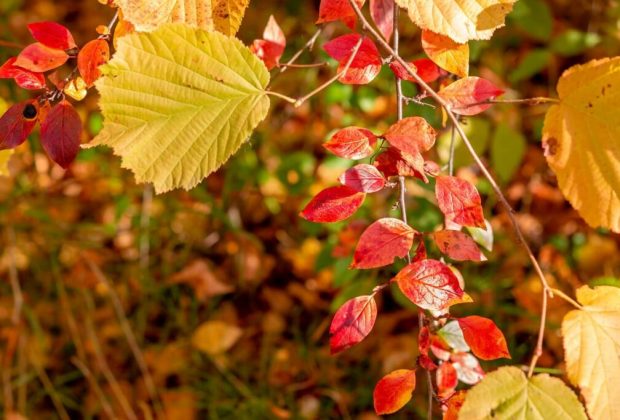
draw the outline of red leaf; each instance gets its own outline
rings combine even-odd
[[[355,13],[348,0],[321,0],[319,8],[319,17],[316,24],[338,20],[342,21],[352,29],[355,25],[356,17]],[[361,8],[365,1],[366,0],[356,0],[357,5]]]
[[[418,341],[418,345],[419,355],[417,361],[418,365],[426,370],[433,371],[438,367],[432,359],[428,355],[430,348],[430,335],[428,327],[423,327],[419,332]]]
[[[436,187],[435,192],[439,208],[445,216],[448,221],[465,226],[486,228],[485,225],[480,195],[474,186],[466,180],[451,176],[440,176],[436,178]]]
[[[453,112],[462,115],[467,115],[469,116],[478,114],[490,108],[493,104],[483,104],[484,101],[491,100],[505,92],[489,81],[478,77],[469,77],[460,79],[437,92],[448,104]]]
[[[393,147],[389,147],[386,151],[380,154],[375,161],[375,166],[386,176],[394,176],[398,175],[415,177],[428,182],[424,172],[424,160],[421,154],[410,155],[406,153],[404,153]]]
[[[424,82],[429,83],[436,81],[444,73],[431,59],[423,58],[408,63],[413,70],[421,77]],[[394,74],[400,79],[412,82],[417,82],[398,61],[394,61],[390,63],[390,67]]]
[[[42,89],[46,87],[45,78],[43,74],[34,72],[15,66],[14,64],[17,59],[15,56],[7,60],[0,68],[0,78],[13,78],[18,85],[19,86],[25,89],[34,90]]]
[[[357,191],[347,186],[338,186],[325,189],[318,193],[306,206],[299,215],[309,221],[320,223],[327,223],[341,221],[351,216],[362,204],[366,194]]]
[[[51,48],[63,50],[69,50],[77,47],[77,46],[70,32],[66,27],[54,22],[36,22],[28,25],[28,28],[34,38],[35,39],[46,46]]]
[[[337,156],[344,158],[357,160],[365,158],[371,155],[374,151],[372,147],[375,145],[377,138],[371,131],[363,128],[355,127],[347,127],[336,132],[329,141],[323,144],[325,148]]]
[[[392,280],[396,282],[403,293],[414,303],[423,309],[432,310],[441,310],[448,306],[450,301],[463,295],[463,291],[460,286],[457,278],[448,266],[436,260],[428,259],[410,264],[401,270]]]
[[[447,402],[447,409],[444,414],[442,420],[458,420],[458,413],[460,409],[464,403],[466,395],[466,391],[462,390],[452,395]]]
[[[352,62],[347,72],[340,77],[339,81],[345,84],[366,84],[373,80],[379,74],[382,65],[382,61],[378,50],[375,44],[369,38],[365,37]],[[334,39],[326,43],[323,48],[333,58],[339,62],[338,72],[342,72],[361,36],[358,34],[347,34]]]
[[[15,65],[34,72],[42,73],[58,67],[65,63],[69,57],[65,51],[48,47],[40,43],[33,43],[24,48],[15,61]]]
[[[402,258],[407,255],[413,243],[415,232],[410,226],[399,220],[394,218],[383,218],[376,221],[372,224],[362,233],[355,251],[351,268],[366,269],[379,267],[392,264],[395,258]]]
[[[448,362],[443,362],[439,367],[436,373],[436,377],[438,396],[443,399],[448,397],[453,394],[455,389],[458,384],[458,379],[457,372],[452,363]]]
[[[110,50],[108,42],[103,39],[94,39],[96,40],[89,41],[80,51],[77,58],[78,67],[80,74],[88,86],[90,86],[102,75],[98,67],[108,62],[110,55]]]
[[[335,354],[347,349],[360,342],[370,333],[375,323],[377,315],[377,310],[376,303],[373,296],[360,296],[349,300],[342,305],[335,314],[330,327],[330,345],[331,353]]]
[[[371,193],[379,191],[385,187],[386,180],[383,176],[374,166],[367,164],[358,164],[345,172],[340,176],[339,180],[342,184],[350,187],[359,192]]]
[[[403,152],[414,156],[427,151],[434,145],[436,137],[436,132],[432,126],[426,122],[425,118],[417,117],[407,117],[390,126],[383,136],[392,146]]]
[[[377,27],[384,37],[385,39],[389,41],[393,32],[393,26],[394,0],[370,0],[370,13],[373,20]]]
[[[459,318],[458,321],[464,336],[465,340],[475,355],[481,359],[486,360],[492,360],[500,358],[511,358],[509,353],[504,335],[491,319],[478,316],[470,316],[463,318]]]
[[[412,263],[426,259],[427,259],[427,254],[426,247],[422,238],[420,241],[417,248],[415,253],[412,259]]]
[[[442,230],[432,234],[436,244],[441,252],[454,260],[463,261],[467,260],[474,261],[485,261],[486,257],[482,254],[474,240],[468,235],[460,231],[452,230]]]
[[[283,32],[273,16],[270,17],[263,34],[263,39],[255,40],[254,41],[251,47],[252,52],[261,59],[269,70],[277,66],[286,46],[286,39]]]
[[[36,116],[39,111],[34,100],[28,100],[12,105],[0,118],[0,150],[15,148],[24,142],[33,129],[36,123]]]
[[[41,142],[45,150],[51,159],[63,168],[67,168],[74,160],[80,148],[80,137],[82,129],[82,124],[79,115],[71,104],[67,100],[63,100],[52,108],[41,125]]]
[[[391,414],[399,410],[407,404],[410,400],[416,384],[415,370],[400,369],[392,372],[382,378],[376,385],[373,393],[373,397],[375,412],[379,415]]]

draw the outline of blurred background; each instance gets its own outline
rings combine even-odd
[[[81,150],[76,162],[66,171],[50,162],[39,144],[37,131],[12,155],[0,182],[0,346],[3,414],[10,419],[100,418],[239,419],[373,419],[372,391],[377,379],[393,369],[414,367],[417,354],[417,313],[395,287],[380,295],[378,324],[363,343],[334,357],[329,355],[328,328],[333,312],[348,298],[367,293],[394,274],[399,266],[355,272],[347,269],[359,234],[374,219],[396,214],[394,190],[374,194],[350,221],[329,225],[310,224],[297,215],[311,195],[332,184],[352,162],[327,155],[321,145],[335,129],[354,124],[381,132],[395,120],[394,78],[387,67],[370,86],[355,87],[335,84],[298,109],[274,99],[269,117],[227,165],[193,189],[154,196],[149,186],[138,185],[107,148]],[[483,115],[465,120],[466,129],[517,211],[518,220],[552,284],[570,294],[582,284],[620,284],[619,236],[589,228],[564,200],[545,161],[539,140],[546,106],[497,105]],[[615,0],[519,0],[504,29],[498,30],[491,41],[471,42],[473,75],[480,75],[507,89],[506,98],[555,96],[555,85],[564,68],[596,58],[619,55],[620,7]],[[474,182],[483,195],[485,213],[495,232],[488,263],[457,263],[474,303],[452,308],[456,315],[476,314],[493,318],[507,337],[514,364],[526,364],[534,349],[542,289],[500,206],[463,147],[456,148],[458,174]],[[2,0],[0,7],[0,62],[4,62],[32,41],[25,24],[48,19],[68,26],[80,45],[96,37],[95,27],[109,22],[114,10],[94,0]],[[275,15],[288,39],[285,61],[314,34],[319,0],[252,1],[238,36],[247,44],[260,37],[270,14]],[[430,186],[410,181],[408,201],[409,221],[418,231],[432,231],[443,223]],[[289,70],[273,79],[273,89],[293,97],[302,95],[334,74],[336,62],[329,67]],[[562,348],[558,328],[568,304],[551,300],[545,346],[539,367],[562,376]],[[84,122],[83,142],[87,142],[103,127],[95,89],[76,106]],[[402,15],[402,55],[410,60],[421,56],[419,31]],[[338,22],[326,26],[313,50],[301,57],[302,64],[329,60],[319,46],[348,29]],[[420,374],[413,401],[393,418],[425,418],[425,382]],[[0,110],[29,96],[11,80],[0,80]],[[410,104],[405,115],[422,115],[440,129],[442,115],[433,107]],[[446,163],[450,136],[444,132],[430,158]],[[416,86],[405,82],[407,95],[416,95]],[[482,364],[487,371],[510,361]]]

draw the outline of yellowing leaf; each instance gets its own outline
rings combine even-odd
[[[546,115],[543,133],[543,144],[548,163],[556,174],[560,188],[565,196],[588,224],[595,227],[602,226],[620,233],[620,149],[617,142],[620,137],[620,94],[620,57],[592,61],[586,64],[572,67],[563,74],[558,84],[558,91],[560,103],[551,107]]]
[[[121,9],[125,20],[133,24],[137,31],[148,32],[155,30],[161,25],[167,23],[181,23],[207,30],[216,30],[228,35],[235,35],[240,25],[250,0],[115,0],[115,4]]]
[[[570,311],[565,317],[562,324],[562,330],[568,376],[572,383],[579,386],[585,399],[592,420],[620,418],[620,400],[617,395],[620,388],[620,288],[609,286],[600,286],[593,289],[584,286],[577,290],[577,300],[583,305],[583,309]]]
[[[486,376],[482,381],[467,392],[464,403],[459,412],[459,419],[468,420],[497,419],[526,420],[565,420],[572,419],[587,420],[584,409],[574,392],[563,383],[560,379],[544,374],[537,375],[529,379],[521,370],[515,367],[502,367]]]
[[[505,17],[512,10],[513,4],[518,0],[395,0],[398,5],[407,9],[410,19],[423,30],[429,30],[449,37],[460,44],[472,39],[489,39],[497,28],[504,26]]]
[[[238,327],[224,322],[215,320],[217,321],[208,321],[202,324],[197,328],[192,337],[192,343],[194,347],[212,356],[216,356],[228,351],[238,341],[242,334],[242,330]]]
[[[469,73],[469,44],[458,44],[449,37],[426,30],[422,32],[422,46],[425,52],[433,62],[443,69],[460,77],[467,77]]]
[[[90,145],[108,145],[122,158],[122,166],[133,171],[138,182],[152,182],[158,193],[181,187],[188,189],[193,187],[224,163],[249,137],[252,131],[267,114],[270,102],[263,90],[269,81],[269,74],[263,63],[238,40],[215,32],[207,32],[179,24],[166,24],[153,33],[132,34],[119,39],[117,52],[112,60],[101,68],[104,76],[95,83],[101,95],[100,103],[104,119],[103,129]]]

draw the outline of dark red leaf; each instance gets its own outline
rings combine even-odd
[[[407,255],[413,243],[415,232],[411,227],[400,220],[393,218],[383,218],[376,221],[367,228],[362,234],[360,238],[351,264],[351,268],[366,269],[379,267],[392,264],[395,258],[402,258]]]
[[[377,310],[376,303],[373,296],[360,296],[349,300],[340,307],[333,318],[330,328],[330,347],[332,355],[338,353],[362,341],[371,331],[375,323],[377,315]]]
[[[77,47],[77,46],[70,32],[66,27],[54,22],[37,22],[35,23],[28,24],[28,28],[34,38],[41,43],[51,48],[63,50],[69,50]]]
[[[65,51],[48,47],[40,43],[36,43],[26,46],[18,56],[14,64],[15,65],[34,72],[42,73],[58,67],[65,63],[69,57]]]
[[[436,132],[432,126],[426,122],[425,118],[417,117],[407,117],[390,126],[383,136],[391,145],[401,151],[410,155],[417,155],[427,151],[434,145],[436,137]]]
[[[424,309],[431,310],[442,310],[449,306],[451,301],[462,296],[463,292],[460,286],[457,278],[449,267],[437,260],[427,259],[410,264],[401,270],[392,280],[396,282],[403,293],[415,304]]]
[[[438,395],[441,399],[446,398],[453,394],[458,383],[458,379],[457,372],[452,363],[448,362],[443,362],[439,367],[436,372],[436,379]]]
[[[500,358],[511,358],[509,353],[504,335],[491,319],[478,316],[468,316],[470,317],[459,318],[458,321],[464,336],[465,340],[475,355],[481,359],[486,360],[492,360]]]
[[[29,100],[12,105],[0,118],[0,150],[15,148],[24,142],[33,129],[36,123],[36,116],[38,112],[38,108],[36,102],[32,100]]]
[[[393,32],[393,24],[394,20],[393,16],[394,10],[394,0],[370,0],[370,14],[377,27],[384,37],[385,39],[389,41]]]
[[[486,228],[485,225],[480,195],[474,186],[466,180],[451,176],[438,176],[436,179],[436,187],[435,192],[439,208],[445,216],[448,221],[465,226]]]
[[[354,28],[356,20],[356,15],[348,0],[321,0],[319,8],[319,17],[316,23],[321,23],[339,20],[343,21],[349,28]],[[356,0],[356,4],[361,8],[365,1],[366,0]]]
[[[455,260],[462,261],[468,260],[473,261],[485,261],[486,257],[481,252],[474,240],[468,235],[460,231],[452,230],[442,230],[432,234],[433,238],[439,249],[442,253]]]
[[[265,64],[269,70],[277,66],[286,46],[286,39],[282,30],[272,15],[270,17],[263,34],[263,39],[255,40],[251,46],[252,52],[258,56]]]
[[[419,75],[424,82],[429,83],[436,81],[445,72],[441,69],[431,60],[426,58],[415,60],[408,63],[413,70]],[[394,61],[390,63],[390,67],[394,74],[400,79],[412,82],[417,82],[398,61]]]
[[[490,108],[493,104],[486,104],[483,102],[493,99],[505,92],[489,81],[478,77],[469,77],[460,79],[437,92],[448,104],[453,112],[462,115],[467,115],[469,116],[478,114]]]
[[[340,176],[339,180],[342,184],[350,187],[359,192],[371,193],[379,191],[385,187],[386,180],[376,167],[368,164],[359,164],[349,169]]]
[[[30,71],[14,65],[17,58],[13,57],[7,60],[0,68],[0,78],[13,78],[18,85],[19,86],[25,89],[34,90],[42,89],[46,87],[45,78],[43,74]]]
[[[99,68],[100,65],[107,63],[110,57],[110,50],[108,42],[103,39],[94,39],[96,40],[89,41],[80,51],[77,58],[78,68],[81,76],[84,80],[87,86],[91,86],[101,75]]]
[[[347,186],[338,186],[328,188],[318,193],[306,206],[299,215],[309,221],[320,223],[327,223],[341,221],[353,215],[358,208],[362,205],[366,194],[359,192]]]
[[[80,148],[80,137],[82,129],[82,124],[79,115],[71,104],[67,100],[63,100],[53,107],[41,124],[41,142],[45,150],[51,159],[63,168],[67,168],[74,160]]]
[[[355,127],[347,127],[336,132],[329,141],[323,144],[325,148],[337,156],[349,159],[362,159],[372,155],[374,151],[372,147],[375,145],[377,138],[371,131],[363,128]]]
[[[407,404],[411,398],[416,385],[415,370],[400,369],[392,372],[382,378],[376,385],[373,393],[373,397],[375,412],[379,415],[391,414],[399,410]]]
[[[346,84],[366,84],[373,80],[379,73],[381,69],[382,63],[381,57],[375,44],[367,37],[365,37],[352,62],[347,72],[340,77],[339,81]],[[347,34],[334,39],[326,43],[324,46],[325,51],[333,58],[339,62],[338,72],[342,72],[361,36],[358,34]]]

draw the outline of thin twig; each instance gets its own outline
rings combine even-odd
[[[52,401],[57,413],[61,420],[71,420],[64,406],[56,394],[57,394],[52,382],[44,368],[36,363],[34,363],[35,370],[36,370],[40,380],[41,381],[46,392]]]
[[[140,266],[141,278],[145,281],[148,277],[150,244],[149,226],[150,224],[150,218],[153,196],[153,188],[151,184],[146,184],[143,189],[141,214],[140,223],[140,230],[141,232],[139,249],[140,255],[139,262],[140,260]]]
[[[455,131],[454,124],[451,128],[451,138],[449,152],[449,156],[448,167],[449,175],[452,176],[454,175],[454,165],[456,141]]]
[[[279,72],[282,73],[296,61],[306,49],[311,50],[314,44],[322,31],[322,28],[319,28],[315,33],[302,48],[295,53],[288,62],[283,65],[279,68]]]
[[[112,285],[96,264],[89,260],[85,260],[98,281],[105,286],[119,321],[119,323],[144,379],[147,391],[151,399],[156,406],[161,406],[159,397],[153,380],[141,350],[134,335],[128,320],[125,315],[121,302]]]
[[[317,62],[317,63],[297,64],[287,64],[288,69],[289,68],[314,68],[326,66],[329,64],[326,62]]]
[[[108,418],[112,419],[117,418],[111,406],[107,400],[97,381],[91,372],[85,364],[80,359],[76,357],[72,357],[71,361],[81,372],[86,379],[87,379],[101,403],[102,408],[105,412]]]
[[[2,40],[0,40],[0,46],[8,48],[18,49],[22,49],[26,47],[24,45],[8,41]]]
[[[552,288],[553,293],[564,300],[569,303],[577,309],[582,310],[583,306],[573,299],[560,290],[555,288]]]
[[[543,348],[544,332],[546,324],[547,311],[548,305],[548,294],[543,289],[543,299],[541,311],[541,318],[540,322],[536,347],[531,361],[529,367],[528,378],[531,378],[534,372],[537,363],[539,359],[543,352]]]
[[[387,51],[430,96],[445,109],[447,114],[471,155],[483,174],[490,184],[496,195],[506,210],[520,243],[526,252],[543,286],[544,304],[541,316],[541,327],[538,334],[544,334],[544,323],[546,319],[546,309],[547,295],[553,298],[553,293],[539,264],[524,236],[519,226],[514,214],[515,213],[495,180],[490,173],[473,147],[471,142],[461,126],[457,117],[452,110],[449,104],[418,75],[411,67],[377,32],[370,24],[355,1],[349,0],[349,3],[355,12],[362,25],[363,29],[371,34],[376,41]],[[542,338],[539,337],[537,346],[534,356],[534,361],[538,361],[536,355],[542,353]]]

